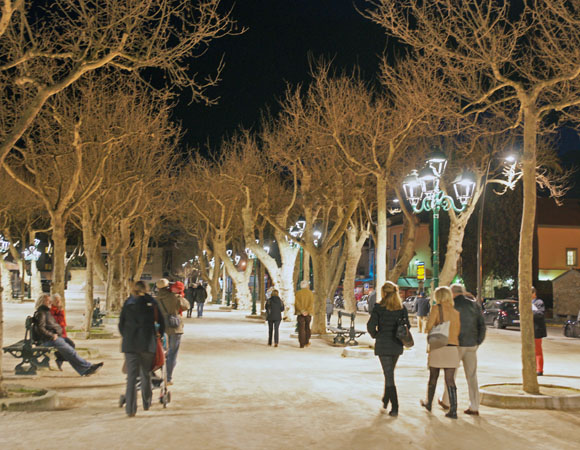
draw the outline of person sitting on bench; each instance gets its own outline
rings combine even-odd
[[[52,301],[50,295],[46,294],[42,294],[39,298],[36,304],[36,311],[34,315],[34,321],[33,330],[35,340],[39,341],[42,346],[56,348],[64,360],[68,361],[75,370],[82,376],[89,376],[97,372],[103,365],[103,361],[97,364],[93,364],[80,357],[73,347],[69,345],[62,336],[62,328],[56,321],[50,310]]]

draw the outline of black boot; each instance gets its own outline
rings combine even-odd
[[[394,417],[398,416],[398,411],[399,407],[396,386],[392,386],[388,388],[390,391],[390,397],[392,408],[390,412],[389,411],[389,415]]]
[[[448,388],[447,386],[449,396],[450,406],[449,412],[444,416],[451,418],[456,419],[457,419],[457,388],[454,386],[449,386]]]
[[[385,387],[384,395],[382,399],[383,404],[383,408],[382,412],[385,413],[391,399],[391,394],[390,387],[386,386]]]
[[[434,396],[435,395],[436,385],[433,385],[429,384],[428,387],[428,393],[427,402],[421,400],[421,406],[422,406],[430,412],[432,408],[432,404]]]

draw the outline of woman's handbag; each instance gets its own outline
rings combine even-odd
[[[162,302],[159,302],[163,308],[166,314],[166,327],[174,329],[179,327],[181,323],[181,317],[175,314],[169,314],[165,306]]]
[[[442,306],[438,304],[439,316],[439,324],[433,327],[429,333],[427,339],[431,350],[433,350],[444,347],[448,345],[450,321],[444,321]]]
[[[410,331],[410,327],[408,319],[408,313],[406,309],[404,309],[403,317],[398,320],[398,324],[396,332],[396,336],[402,343],[405,348],[410,348],[414,346],[414,341],[412,335]]]

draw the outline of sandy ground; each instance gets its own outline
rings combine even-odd
[[[415,334],[416,346],[400,358],[396,372],[401,414],[395,418],[379,414],[383,377],[378,359],[341,358],[341,348],[336,348],[319,339],[313,340],[311,347],[302,350],[291,336],[294,326],[290,323],[282,323],[280,348],[266,347],[267,325],[244,318],[245,313],[219,311],[217,306],[210,305],[202,319],[186,319],[185,332],[171,389],[172,401],[165,410],[157,401],[148,413],[139,408],[136,418],[128,418],[118,406],[119,396],[125,390],[119,339],[100,341],[77,341],[77,345],[99,349],[106,366],[96,376],[81,379],[66,363],[64,372],[44,371],[35,377],[17,377],[12,373],[17,361],[8,355],[3,356],[5,382],[58,390],[62,408],[50,412],[0,413],[0,449],[132,448],[227,449],[531,449],[577,449],[580,445],[580,411],[503,410],[481,406],[481,417],[475,418],[461,413],[467,406],[467,390],[462,370],[458,378],[460,420],[448,420],[437,406],[430,415],[419,406],[419,399],[425,396],[427,377],[424,335]],[[520,381],[519,333],[514,330],[489,330],[487,339],[479,351],[479,384]],[[546,367],[542,383],[580,388],[580,339],[562,338],[560,329],[552,329],[544,344]],[[33,310],[33,304],[5,304],[5,345],[22,338],[24,317]],[[79,323],[83,300],[68,298],[69,324]],[[363,328],[368,316],[360,313],[357,320]],[[363,337],[361,344],[371,342]]]

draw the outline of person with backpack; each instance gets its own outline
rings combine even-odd
[[[282,313],[285,307],[279,296],[279,292],[277,290],[273,290],[271,295],[266,304],[266,316],[268,323],[269,334],[268,335],[268,345],[272,346],[272,337],[274,333],[274,346],[278,348],[279,338],[279,328],[282,318]]]
[[[52,302],[50,294],[42,294],[36,302],[36,310],[33,317],[33,340],[40,343],[43,346],[56,348],[60,356],[65,360],[69,362],[79,375],[84,376],[90,376],[97,372],[104,364],[103,362],[92,364],[81,357],[76,351],[62,336],[62,328],[55,319],[50,310]]]

